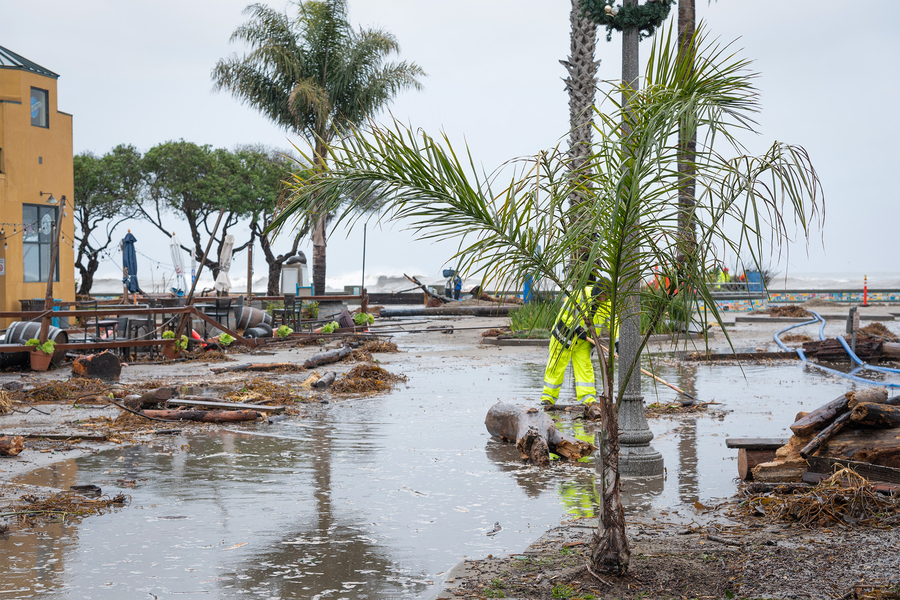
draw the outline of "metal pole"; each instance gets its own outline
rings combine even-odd
[[[638,284],[636,279],[624,293],[625,308],[620,333],[619,359],[617,372],[620,379],[634,366],[619,402],[619,443],[620,451],[619,464],[621,476],[659,476],[663,474],[663,457],[649,445],[653,437],[644,415],[643,397],[641,391],[640,362],[639,348],[642,338],[640,330],[640,304]],[[630,98],[639,87],[639,31],[636,27],[623,31],[622,74],[623,85],[622,103],[630,117]],[[626,271],[638,271],[637,257],[632,254],[624,257],[627,262]],[[624,6],[637,6],[637,0],[624,0]],[[624,123],[623,128],[630,133],[630,124]],[[631,227],[638,227],[637,220]]]
[[[219,214],[208,244],[202,257],[189,293],[185,301],[185,306],[192,305],[193,295],[207,256],[210,250],[225,210],[223,207]],[[181,335],[190,317],[190,313],[184,313],[176,331],[176,339]]]
[[[247,290],[247,294],[249,298],[252,294],[252,281],[253,269],[252,265],[253,255],[253,248],[252,243],[248,248],[248,267]]]
[[[41,321],[39,340],[42,345],[47,341],[51,319],[51,317],[47,311],[52,311],[53,307],[53,284],[58,258],[61,227],[66,205],[66,195],[61,196],[61,197],[55,229],[51,242],[51,249],[50,266],[47,283],[44,308],[45,314]]]
[[[365,293],[365,272],[366,250],[366,228],[367,224],[364,222],[363,239],[362,266],[362,271],[360,291],[361,295]]]

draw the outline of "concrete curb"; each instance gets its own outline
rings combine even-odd
[[[760,316],[735,316],[735,323],[800,323],[812,320],[812,317],[782,317]],[[860,321],[890,321],[895,320],[894,315],[860,315]],[[846,321],[847,316],[839,314],[829,314],[820,316],[827,321]]]

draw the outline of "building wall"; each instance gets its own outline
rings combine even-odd
[[[48,195],[41,196],[40,192],[51,192],[56,199],[67,198],[67,207],[64,211],[59,258],[59,281],[54,283],[54,298],[75,301],[73,233],[74,221],[72,202],[74,196],[72,115],[59,111],[57,101],[57,79],[19,69],[0,69],[0,214],[2,223],[18,224],[11,227],[3,224],[4,235],[0,237],[0,258],[5,258],[5,274],[0,277],[0,311],[20,310],[20,299],[45,298],[46,282],[24,282],[22,228],[23,204],[47,205]],[[49,119],[47,128],[31,125],[31,87],[48,90]],[[13,320],[0,318],[0,326],[6,327]],[[62,209],[62,202],[56,205]]]

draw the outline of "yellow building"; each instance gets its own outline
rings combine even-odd
[[[21,310],[20,299],[45,298],[51,254],[51,243],[63,197],[67,199],[62,222],[58,268],[54,281],[54,298],[70,301],[75,299],[73,236],[74,220],[71,200],[74,196],[72,115],[57,110],[57,83],[58,75],[0,46],[0,223],[0,310],[8,311]],[[3,318],[0,322],[4,328],[12,320]]]

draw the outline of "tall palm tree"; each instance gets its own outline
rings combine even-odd
[[[258,110],[279,126],[306,139],[313,150],[313,164],[322,170],[326,169],[327,148],[342,125],[360,126],[366,118],[385,106],[402,90],[409,88],[421,89],[419,78],[426,74],[417,64],[403,61],[386,63],[386,58],[399,51],[399,44],[391,33],[378,29],[353,29],[349,23],[346,0],[309,0],[297,4],[297,15],[293,17],[260,4],[249,5],[244,12],[251,18],[233,32],[231,41],[249,44],[250,52],[241,57],[235,55],[218,61],[211,74],[216,90],[227,90],[244,103]],[[325,292],[326,229],[328,212],[318,212],[310,222],[314,247],[313,285],[315,295]]]
[[[591,153],[593,125],[593,108],[597,85],[597,74],[600,61],[595,59],[597,23],[583,15],[580,0],[572,0],[570,15],[570,55],[567,60],[559,61],[567,70],[567,76],[564,80],[569,97],[570,126],[569,145],[570,173],[575,182],[586,183],[586,178],[578,175]],[[570,200],[573,205],[583,201],[575,184]]]
[[[392,129],[374,125],[354,136],[346,136],[333,149],[333,167],[328,176],[293,182],[293,199],[275,220],[282,222],[340,204],[348,192],[363,189],[383,199],[382,211],[394,219],[403,219],[424,239],[454,239],[460,244],[457,259],[466,273],[480,273],[503,290],[519,286],[526,276],[535,272],[561,289],[559,303],[584,287],[600,264],[610,280],[611,330],[631,311],[630,291],[651,277],[652,265],[671,266],[669,296],[685,298],[705,321],[708,315],[722,324],[717,306],[706,285],[706,270],[722,247],[749,252],[757,263],[768,245],[788,240],[788,223],[792,218],[801,234],[808,236],[820,210],[819,179],[802,147],[775,142],[763,156],[750,156],[735,136],[738,131],[752,131],[751,116],[759,107],[747,61],[736,58],[731,49],[704,43],[700,31],[690,41],[695,59],[691,69],[676,59],[677,43],[670,28],[667,36],[658,36],[649,60],[645,88],[631,91],[628,106],[617,105],[613,90],[606,101],[617,108],[611,113],[596,116],[601,134],[585,170],[591,177],[585,202],[571,207],[567,156],[541,152],[506,189],[494,190],[464,163],[447,143],[396,125]],[[645,344],[666,305],[648,302],[650,325],[631,364],[620,365],[616,384],[615,362],[602,350],[596,354],[606,375],[603,382],[600,488],[602,493],[600,524],[593,539],[591,568],[620,573],[628,569],[630,553],[626,536],[618,466],[618,407]],[[675,201],[685,181],[677,168],[680,151],[677,132],[685,121],[698,136],[695,162],[697,201],[690,209],[698,231],[695,251],[679,262],[679,208]],[[338,216],[338,221],[359,219],[363,213],[350,202]],[[600,346],[599,334],[589,325],[591,338]],[[571,261],[571,256],[585,250],[582,261]],[[532,174],[537,166],[543,174],[538,183]]]

